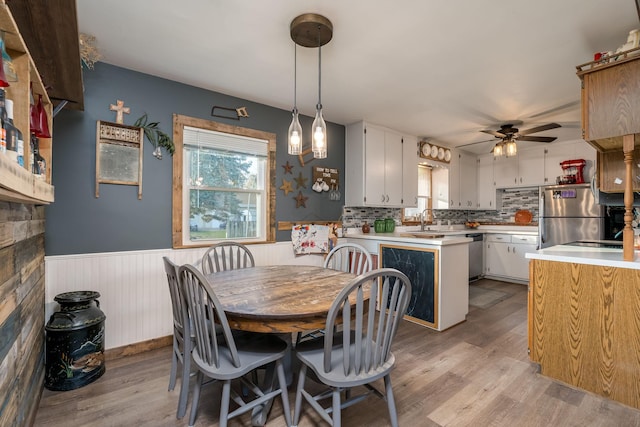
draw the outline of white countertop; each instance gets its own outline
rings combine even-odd
[[[425,233],[425,237],[418,237],[410,235],[410,231],[397,230],[392,233],[378,233],[372,232],[365,234],[358,232],[353,232],[350,230],[344,237],[350,239],[359,239],[381,241],[391,241],[416,244],[424,245],[443,246],[471,243],[472,239],[464,236],[464,233],[448,234],[441,232],[434,231]],[[444,235],[443,237],[433,238],[426,237],[430,235]]]
[[[625,268],[634,269],[640,269],[640,253],[635,250],[635,261],[623,261],[622,249],[581,247],[577,246],[557,245],[534,252],[526,253],[525,257],[529,259],[538,259],[542,260],[584,264]]]

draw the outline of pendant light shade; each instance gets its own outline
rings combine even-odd
[[[516,155],[517,153],[517,148],[516,143],[513,139],[510,139],[506,142],[505,147],[505,153],[507,157],[511,157]]]
[[[292,121],[288,130],[288,154],[293,155],[299,155],[302,151],[302,128],[299,121],[298,112],[296,101],[297,95],[296,91],[297,79],[297,45],[294,43],[294,106],[292,112]]]
[[[331,22],[326,18],[317,14],[310,13],[298,16],[291,22],[290,29],[291,38],[298,45],[306,47],[318,47],[318,102],[316,106],[316,112],[311,131],[311,149],[313,153],[313,157],[321,159],[327,157],[327,129],[323,116],[321,98],[321,47],[329,42],[332,37],[333,27]],[[299,123],[297,109],[295,105],[295,82],[294,85],[294,100],[293,119],[289,129],[288,137],[290,154],[302,154],[292,152],[294,149],[293,144],[296,140],[294,137],[296,130],[301,139],[301,127]],[[299,149],[302,150],[302,140],[300,139]]]
[[[504,155],[504,143],[502,140],[495,145],[493,152],[494,157],[499,157],[503,155]]]

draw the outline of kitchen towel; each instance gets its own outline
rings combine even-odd
[[[305,225],[294,225],[292,228],[292,241],[294,252],[297,255],[320,253],[329,253],[329,226],[309,224]]]

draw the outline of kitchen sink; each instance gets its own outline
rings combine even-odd
[[[443,238],[445,234],[439,234],[432,232],[403,232],[402,234],[401,232],[401,237],[410,237],[417,238],[430,239]]]

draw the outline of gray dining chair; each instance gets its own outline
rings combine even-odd
[[[358,275],[365,273],[373,269],[373,262],[372,257],[368,250],[356,243],[344,243],[334,247],[329,253],[325,259],[323,266],[330,269],[351,273]],[[296,336],[296,345],[305,340],[317,338],[324,334],[324,330],[316,330],[303,333],[299,331]]]
[[[356,403],[373,394],[387,401],[391,425],[398,425],[390,374],[395,364],[395,358],[391,350],[391,344],[411,299],[411,285],[408,277],[396,269],[382,268],[360,275],[342,290],[333,303],[329,311],[325,326],[325,331],[332,331],[338,323],[342,324],[341,332],[326,335],[323,340],[306,341],[295,348],[295,353],[301,364],[296,392],[293,425],[297,426],[300,419],[303,398],[326,422],[335,427],[341,426],[341,409]],[[304,388],[309,369],[313,374],[308,377],[327,387],[319,393],[317,387],[311,388],[318,394],[312,394]],[[386,391],[380,392],[372,383],[382,378]],[[365,392],[354,395],[352,388],[362,386]],[[318,402],[331,397],[331,403],[325,407]],[[341,398],[342,391],[346,391],[344,403]],[[383,306],[381,310],[375,309],[378,302]]]
[[[255,266],[253,255],[245,245],[236,242],[228,241],[213,244],[205,253],[202,258],[202,271],[205,275],[216,272],[251,267]]]
[[[345,272],[353,273],[359,275],[367,272],[374,268],[371,254],[361,245],[354,243],[343,243],[333,248],[327,256],[324,262],[324,267]]]
[[[173,322],[173,342],[172,361],[168,391],[174,390],[176,381],[178,366],[180,364],[182,368],[179,398],[176,416],[180,420],[185,414],[188,401],[188,393],[190,373],[190,368],[192,341],[191,339],[185,339],[184,316],[183,300],[181,296],[178,278],[178,270],[179,266],[173,263],[167,256],[163,257],[164,267],[168,282],[172,306]]]
[[[189,425],[194,426],[203,382],[208,379],[222,382],[219,425],[225,427],[229,419],[245,413],[272,400],[279,395],[282,401],[284,415],[287,427],[291,425],[291,419],[283,361],[289,345],[272,334],[233,335],[224,311],[205,276],[193,266],[186,265],[179,268],[179,276],[184,304],[187,309],[187,314],[192,320],[195,343],[192,353],[192,360],[198,369],[197,380],[194,387]],[[278,388],[272,389],[276,381],[265,381],[265,390],[249,379],[247,374],[261,367],[267,367],[267,378],[271,377],[274,369],[277,377]],[[233,380],[237,380],[253,394],[254,400],[247,401],[231,387]],[[231,399],[240,406],[229,413]],[[215,324],[221,325],[222,333],[216,334]],[[187,322],[185,332],[190,332],[191,326]]]

